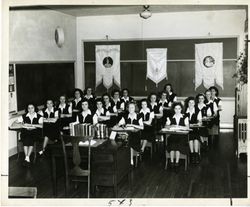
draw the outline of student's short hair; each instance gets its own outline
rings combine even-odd
[[[140,102],[140,107],[142,104],[142,102],[146,102],[148,106],[148,100],[146,99],[142,99]]]
[[[111,98],[110,95],[107,93],[105,93],[103,94],[101,99],[103,100],[105,100],[103,98],[105,97],[103,96],[108,96],[110,101]]]
[[[115,89],[111,92],[111,96],[114,97],[114,94],[118,92],[120,97],[120,90],[116,89]]]
[[[150,102],[151,96],[155,95],[157,100],[158,95],[157,97],[157,93],[153,92],[152,92],[148,95],[148,99]]]
[[[38,112],[38,108],[37,107],[34,103],[35,102],[28,102],[30,103],[26,104],[25,111],[25,113],[28,113],[28,107],[29,105],[33,105],[34,107],[34,111],[37,112]]]
[[[210,91],[215,90],[216,94],[214,95],[219,96],[219,91],[217,87],[213,86],[209,88]]]
[[[199,101],[199,97],[202,96],[203,96],[204,100],[206,99],[205,94],[204,93],[200,93],[196,95],[196,103],[200,102]]]
[[[89,100],[85,98],[83,98],[82,101],[82,103],[87,102],[89,106]]]
[[[122,88],[122,96],[125,90],[129,93],[127,94],[130,94],[130,92],[128,88],[124,88],[123,90]]]
[[[74,96],[76,91],[77,92],[78,91],[79,92],[81,97],[83,96],[83,91],[81,89],[77,88],[75,88],[73,94]]]
[[[168,93],[164,90],[160,92],[160,96],[162,96],[164,94],[168,95],[166,94]]]
[[[172,109],[173,111],[176,106],[180,106],[181,107],[181,111],[183,111],[183,106],[181,102],[174,102],[172,105]]]
[[[167,83],[166,85],[165,83],[164,89],[166,92],[166,87],[169,86],[171,87],[171,92],[173,92],[173,88],[171,83]]]
[[[104,106],[103,99],[102,98],[98,98],[95,100],[95,104],[98,104],[96,103],[101,102]]]
[[[211,92],[210,88],[209,90],[208,88],[206,91],[205,89],[205,94],[208,92],[212,93]]]
[[[92,95],[94,95],[94,91],[93,88],[88,86],[88,87],[85,88],[83,94],[84,95],[88,94],[87,93],[87,90],[90,89],[92,90]]]
[[[191,97],[186,98],[184,102],[185,104],[185,109],[189,108],[188,107],[188,104],[190,100],[194,100],[192,101],[196,102],[194,97],[190,96]]]

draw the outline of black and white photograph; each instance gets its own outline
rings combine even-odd
[[[3,54],[1,58],[1,142],[2,156],[1,181],[6,184],[2,186],[2,205],[70,205],[113,206],[222,205],[226,206],[249,205],[248,127],[249,123],[248,112],[248,6],[247,1],[226,1],[212,4],[204,1],[188,1],[181,3],[164,1],[116,1],[76,1],[11,1],[3,0],[1,7],[2,36],[1,47]]]

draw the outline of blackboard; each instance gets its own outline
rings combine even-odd
[[[91,42],[84,42],[84,51],[85,85],[95,88],[95,45],[116,44],[120,45],[121,73],[121,88],[129,88],[133,96],[145,96],[151,92],[156,92],[161,91],[166,83],[171,83],[178,96],[186,97],[187,96],[194,95],[200,92],[204,92],[205,88],[201,85],[195,92],[194,88],[195,60],[195,44],[201,43],[218,42],[223,42],[223,54],[224,90],[217,86],[219,88],[220,96],[229,97],[234,97],[235,79],[232,78],[236,67],[235,59],[237,58],[237,38],[212,38],[207,39],[189,39],[167,40],[149,40],[141,41],[143,40],[125,41]],[[164,80],[159,83],[157,88],[155,84],[150,80],[146,80],[146,48],[168,48],[168,61],[167,65],[168,71],[168,80]],[[105,87],[102,84],[96,88],[96,94],[99,95],[107,91]],[[118,87],[114,86],[108,90],[108,92]]]
[[[17,103],[18,111],[25,109],[26,105],[30,102],[32,102],[37,105],[43,105],[48,98],[53,99],[51,100],[57,101],[60,95],[65,94],[68,96],[71,96],[74,88],[74,63],[34,63],[30,64],[16,64],[16,73],[17,95]]]

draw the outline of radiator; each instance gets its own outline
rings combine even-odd
[[[241,153],[247,153],[247,119],[245,118],[239,118],[237,124],[237,129],[238,147],[237,154],[238,156],[238,158]]]

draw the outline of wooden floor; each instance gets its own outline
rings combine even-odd
[[[132,175],[133,187],[129,191],[127,179],[124,179],[119,186],[118,197],[123,198],[212,198],[247,198],[247,159],[244,155],[238,160],[235,155],[235,150],[232,132],[225,132],[220,135],[219,142],[206,152],[202,152],[202,162],[197,166],[190,165],[188,171],[184,172],[184,163],[181,163],[181,167],[179,173],[169,170],[164,170],[165,160],[162,148],[156,153],[154,153],[153,160],[150,159],[146,151],[143,161],[139,163],[138,167],[133,169]],[[42,160],[38,160],[37,163],[30,168],[26,168],[22,166],[22,161],[16,161],[16,156],[9,158],[9,186],[24,186],[37,187],[37,198],[53,198],[52,189],[52,185],[50,173],[50,159],[46,158]],[[77,189],[72,186],[70,196],[75,198],[86,197],[86,186],[84,184]],[[101,198],[108,198],[113,197],[113,192],[111,188],[99,187],[96,197]],[[62,175],[58,181],[58,197],[64,197],[64,180]]]

